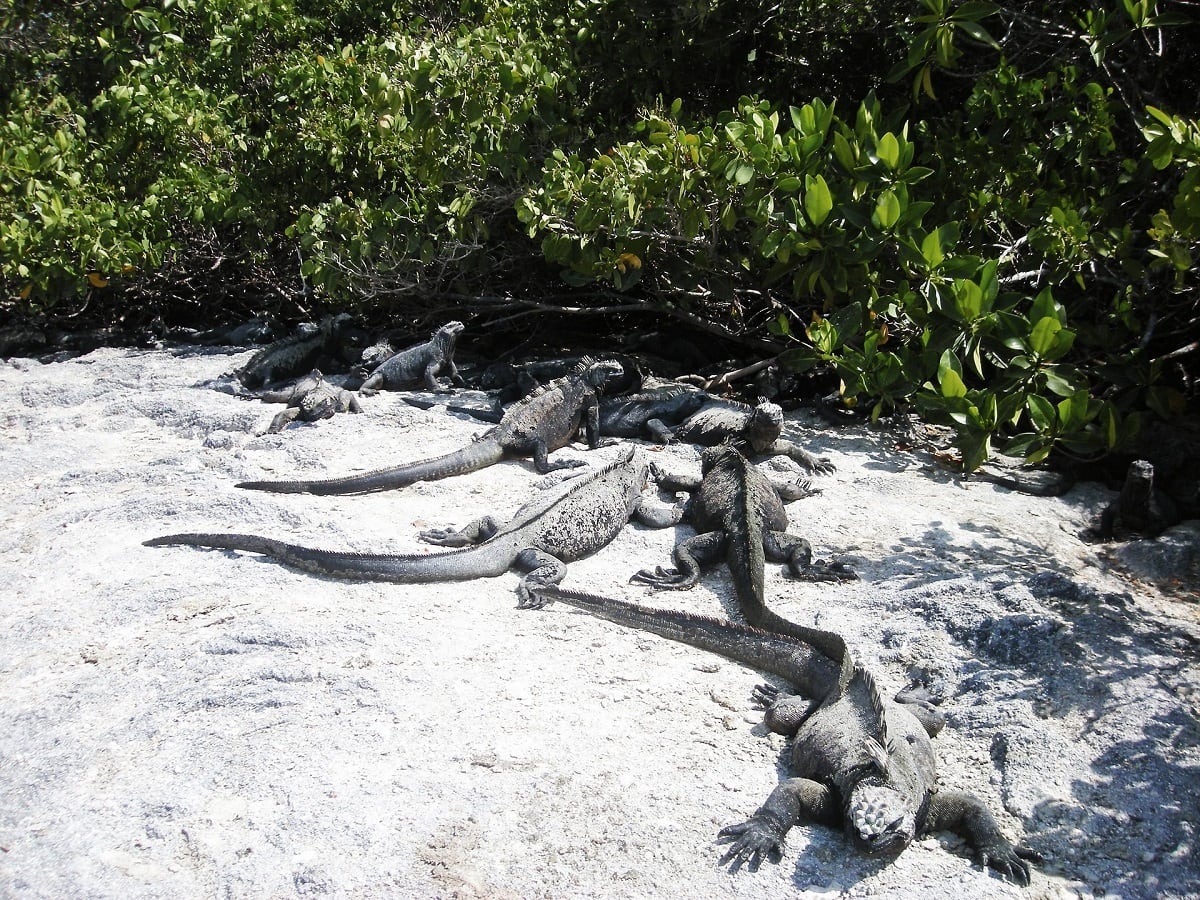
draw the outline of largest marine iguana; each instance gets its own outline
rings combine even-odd
[[[854,664],[841,636],[789,622],[787,635],[677,611],[654,609],[583,593],[539,586],[532,590],[536,606],[560,601],[612,621],[705,649],[786,679],[800,694],[787,696],[769,684],[758,687],[755,697],[767,707],[765,721],[772,731],[791,736],[791,776],[775,788],[762,806],[745,822],[723,828],[717,838],[733,843],[720,862],[757,869],[764,857],[778,863],[788,830],[804,820],[843,828],[858,849],[872,856],[897,855],[918,836],[942,830],[955,831],[972,845],[980,862],[1020,885],[1029,885],[1031,849],[1012,846],[983,802],[972,794],[938,789],[935,752],[931,741],[944,722],[928,702],[903,692],[892,701],[884,700],[870,672]]]
[[[498,425],[464,448],[442,456],[361,474],[329,479],[304,481],[252,481],[239,483],[236,487],[273,492],[336,495],[365,493],[395,489],[421,481],[440,479],[479,470],[508,458],[532,456],[538,472],[544,474],[551,470],[586,465],[579,460],[566,460],[551,464],[547,457],[548,453],[566,446],[584,425],[589,448],[596,448],[600,442],[598,426],[598,395],[610,377],[620,374],[622,368],[615,362],[586,360],[573,374],[557,380],[507,411]]]
[[[677,513],[693,525],[698,534],[677,543],[674,553],[677,569],[641,570],[630,579],[661,589],[690,589],[698,582],[701,567],[724,559],[731,573],[739,609],[749,624],[778,631],[791,625],[766,607],[764,596],[764,570],[766,558],[787,563],[791,576],[813,582],[855,579],[853,571],[839,563],[813,563],[811,545],[805,538],[787,533],[788,519],[781,493],[734,445],[725,444],[706,450],[702,455],[702,479],[661,476],[658,483],[662,489],[691,491],[691,497]],[[805,487],[793,488],[788,498],[802,497]]]
[[[254,535],[201,533],[174,534],[144,541],[146,546],[185,545],[260,553],[307,572],[344,578],[409,583],[464,580],[498,576],[513,568],[525,573],[517,591],[522,603],[528,602],[530,587],[556,583],[565,576],[565,563],[587,556],[612,541],[632,515],[655,525],[660,511],[642,502],[641,494],[648,480],[648,465],[630,446],[615,462],[566,483],[548,497],[538,497],[523,506],[503,526],[487,516],[458,531],[435,529],[420,534],[427,542],[463,548],[440,554],[366,554],[315,549]]]

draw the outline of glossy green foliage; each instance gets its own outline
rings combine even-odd
[[[206,302],[211,273],[230,259],[298,307],[301,297],[406,312],[493,300],[601,309],[612,301],[777,349],[786,364],[836,372],[844,402],[878,414],[909,405],[958,429],[965,465],[976,466],[993,447],[1040,458],[1054,449],[1089,455],[1127,443],[1141,415],[1178,413],[1196,381],[1195,327],[1200,311],[1194,264],[1200,244],[1200,54],[1189,40],[1183,0],[1090,0],[1084,4],[877,0],[867,3],[677,0],[463,1],[453,8],[423,0],[98,0],[90,3],[19,0],[0,19],[0,304],[18,311],[79,308],[99,297],[149,298],[148,283]]]
[[[253,254],[281,244],[293,245],[303,277],[319,288],[340,291],[360,279],[374,284],[387,266],[413,280],[437,258],[465,259],[487,237],[488,219],[510,208],[518,186],[536,174],[537,159],[558,131],[571,90],[544,44],[525,32],[502,7],[450,23],[425,21],[409,3],[311,4],[290,0],[112,1],[87,4],[29,3],[0,24],[14,51],[5,66],[26,77],[4,92],[0,128],[0,272],[6,292],[45,308],[160,266],[166,257],[186,253],[196,235],[219,235],[230,251]]]

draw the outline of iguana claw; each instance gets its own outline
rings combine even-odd
[[[782,859],[783,838],[775,822],[767,818],[755,815],[745,822],[723,828],[718,834],[718,841],[732,841],[732,845],[722,857],[720,861],[721,865],[730,864],[733,872],[745,864],[752,873],[758,870],[764,858],[776,864]]]
[[[653,571],[648,569],[640,570],[631,577],[630,581],[644,584],[661,589],[672,589],[693,586],[685,583],[687,578],[676,569],[657,566]]]
[[[979,850],[978,857],[981,864],[998,872],[1003,878],[1023,887],[1028,886],[1030,882],[1030,867],[1026,859],[1037,861],[1041,856],[1027,847],[1015,847],[1003,841]]]

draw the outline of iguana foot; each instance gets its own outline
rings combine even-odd
[[[459,535],[458,530],[450,527],[434,528],[421,531],[418,534],[418,538],[425,542],[444,546],[453,545],[461,546],[466,542],[453,540]]]
[[[539,610],[549,606],[554,602],[553,598],[532,592],[526,587],[523,591],[520,585],[517,590],[518,598],[517,609],[526,610]]]
[[[836,466],[829,457],[817,457],[812,460],[810,468],[813,473],[823,475],[832,473],[836,471]]]
[[[652,570],[646,569],[640,570],[629,579],[631,583],[641,583],[657,589],[680,590],[694,587],[695,581],[677,569],[671,568],[670,569],[659,566]]]
[[[732,841],[732,845],[719,861],[721,865],[730,864],[731,871],[737,871],[745,864],[752,873],[758,870],[764,858],[776,864],[781,860],[785,830],[773,818],[762,815],[755,815],[745,822],[723,828],[718,834],[718,841]]]
[[[547,474],[552,471],[563,469],[584,467],[588,465],[587,461],[574,459],[564,459],[551,463],[547,463],[544,471],[539,474]]]
[[[838,561],[817,560],[802,569],[790,572],[790,577],[796,580],[815,582],[841,582],[859,579],[857,574],[848,564]]]
[[[770,684],[764,683],[755,686],[752,695],[753,700],[765,708],[770,706],[778,700],[783,693],[780,688]]]
[[[822,493],[821,489],[813,486],[808,478],[794,482],[784,483],[778,483],[774,485],[780,496],[786,502],[792,502]]]
[[[1029,886],[1031,875],[1030,865],[1026,860],[1037,862],[1041,860],[1040,854],[1025,846],[1014,846],[1005,840],[1001,840],[977,849],[977,856],[981,864],[998,872],[1003,878],[1023,887]]]

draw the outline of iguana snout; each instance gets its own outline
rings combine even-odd
[[[911,843],[916,833],[916,815],[903,795],[892,788],[880,785],[864,784],[852,790],[847,807],[847,831],[858,849],[867,854],[875,856],[899,853]]]

